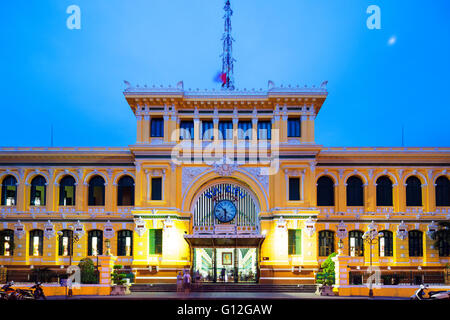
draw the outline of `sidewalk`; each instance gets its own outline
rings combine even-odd
[[[324,299],[367,300],[371,298],[364,296],[340,297],[338,296],[320,296],[310,293],[273,293],[267,292],[263,293],[259,292],[192,292],[188,294],[172,292],[145,292],[143,293],[132,293],[131,295],[121,296],[74,296],[67,299],[68,300],[205,300],[236,299],[243,300],[280,299]],[[373,300],[408,300],[408,298],[388,297],[374,297]],[[66,300],[66,296],[53,296],[46,298],[49,300]]]

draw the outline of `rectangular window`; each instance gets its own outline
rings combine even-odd
[[[125,239],[125,254],[126,256],[130,256],[131,254],[131,237],[127,236]]]
[[[32,241],[33,247],[33,256],[39,256],[40,254],[40,237],[38,236],[34,236]]]
[[[232,121],[219,121],[219,123],[218,128],[221,135],[221,138],[219,134],[219,139],[227,140],[231,140],[233,136],[233,125]]]
[[[288,137],[300,137],[301,135],[301,125],[300,118],[288,118]]]
[[[252,138],[252,122],[250,121],[239,121],[238,124],[238,139],[243,140],[251,140]]]
[[[214,131],[213,133],[214,128],[213,121],[208,120],[206,121],[202,121],[201,132],[201,138],[204,140],[213,140],[214,138]]]
[[[288,232],[288,254],[293,255],[300,255],[301,253],[301,229],[289,229]]]
[[[298,177],[289,177],[289,200],[293,201],[297,201],[300,200],[300,178]]]
[[[271,121],[258,121],[258,125],[257,126],[258,130],[257,135],[258,140],[271,140]]]
[[[97,256],[98,254],[98,247],[97,249],[98,238],[95,236],[94,235],[91,239],[92,252],[92,256]]]
[[[15,186],[7,186],[6,189],[6,205],[9,206],[15,206],[15,202],[16,188]]]
[[[149,232],[149,254],[162,254],[162,229],[150,229]]]
[[[162,178],[160,177],[153,177],[151,180],[151,200],[162,200]]]
[[[163,118],[152,118],[151,121],[151,129],[150,127],[151,135],[149,136],[154,137],[163,137],[164,135],[164,122]]]
[[[180,122],[180,140],[193,140],[194,138],[194,123],[191,119],[191,121],[184,120]]]

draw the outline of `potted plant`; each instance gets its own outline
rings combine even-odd
[[[111,275],[113,285],[112,286],[111,295],[126,295],[131,294],[130,290],[129,289],[129,285],[126,279],[124,279],[128,276],[124,273],[121,273],[122,265],[114,265],[113,267],[114,271]]]
[[[335,265],[332,259],[334,257],[338,254],[333,253],[328,256],[326,260],[321,264],[322,271],[317,273],[316,278],[317,287],[316,294],[324,296],[324,295],[331,296],[336,295],[333,291],[333,285],[335,282]]]

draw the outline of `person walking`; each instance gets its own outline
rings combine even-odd
[[[183,276],[184,293],[187,294],[190,292],[191,278],[189,271],[185,271],[184,275]]]
[[[183,276],[181,271],[180,271],[177,276],[177,292],[181,292],[182,291],[183,283]]]

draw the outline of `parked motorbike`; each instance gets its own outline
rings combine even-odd
[[[428,288],[428,286],[420,285],[420,287],[416,290],[415,294],[410,297],[413,300],[431,300],[446,299],[450,299],[450,290],[448,291],[442,290],[444,291],[428,291],[427,288]],[[428,292],[428,297],[424,296],[427,294],[425,292],[427,289]]]
[[[41,282],[36,282],[36,284],[30,288],[35,290],[33,292],[34,299],[39,300],[37,299],[44,298],[42,299],[46,300],[46,296],[45,295],[42,287],[41,286]]]
[[[2,287],[0,291],[0,298],[3,300],[17,300],[18,296],[18,295],[17,291],[13,288],[14,283],[15,282],[11,281],[2,286]]]

